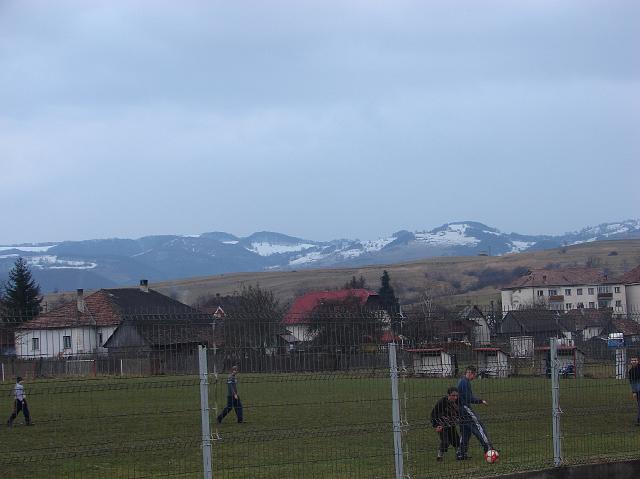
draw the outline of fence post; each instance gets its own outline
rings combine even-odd
[[[561,433],[560,426],[560,415],[562,412],[559,403],[559,370],[557,356],[557,338],[550,338],[550,368],[552,392],[552,426],[553,442],[554,464],[555,467],[559,467],[562,463]]]
[[[203,465],[204,479],[212,479],[212,445],[210,429],[209,410],[208,383],[207,352],[206,348],[201,345],[198,346],[199,358],[200,394],[201,403],[200,406],[201,411],[202,443]]]
[[[626,379],[626,350],[623,348],[618,348],[615,350],[616,370],[616,376],[615,374],[616,379],[622,379],[622,380]]]
[[[400,411],[400,403],[398,391],[398,374],[396,350],[396,342],[388,343],[392,401],[392,412],[395,461],[395,479],[404,479],[402,442]]]

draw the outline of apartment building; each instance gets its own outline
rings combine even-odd
[[[568,311],[574,309],[587,308],[591,309],[612,308],[615,312],[626,313],[628,307],[624,282],[620,279],[610,278],[601,270],[593,268],[570,268],[566,269],[549,269],[531,270],[525,275],[515,280],[501,289],[502,306],[505,311],[527,308],[539,307],[547,309]]]

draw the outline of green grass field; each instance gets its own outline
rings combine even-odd
[[[188,376],[172,377],[29,381],[25,382],[35,427],[25,427],[21,416],[13,429],[0,428],[0,478],[83,478],[202,477],[202,460],[198,377]],[[213,456],[214,478],[388,478],[394,476],[394,457],[391,418],[390,383],[385,370],[348,374],[241,375],[240,391],[245,407],[246,424],[237,424],[232,412],[220,426],[215,422],[215,408],[224,407],[226,390],[223,377],[210,386],[211,422],[214,433]],[[488,401],[490,405],[476,407],[502,457],[497,465],[484,464],[478,442],[472,439],[470,461],[456,462],[451,450],[443,463],[436,463],[437,437],[426,420],[433,404],[455,380],[442,379],[400,378],[402,417],[406,421],[403,436],[405,471],[413,477],[480,477],[508,472],[549,467],[552,463],[550,400],[549,380],[541,378],[486,379],[474,381],[474,393]],[[561,381],[563,451],[567,464],[640,456],[640,429],[633,424],[635,409],[626,382],[609,379],[565,379]],[[11,411],[11,383],[0,386],[6,417]]]

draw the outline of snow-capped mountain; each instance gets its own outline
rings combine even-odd
[[[258,232],[244,238],[223,232],[211,232],[194,235],[173,235],[151,236],[135,239],[104,239],[0,246],[0,282],[20,255],[26,259],[44,292],[82,287],[88,289],[136,283],[141,277],[155,281],[238,272],[317,267],[334,267],[389,263],[446,255],[464,256],[481,254],[498,255],[551,248],[606,239],[640,238],[640,220],[629,220],[615,223],[607,223],[558,236],[524,235],[504,232],[474,221],[452,222],[427,231],[399,231],[389,236],[367,241],[344,239],[328,241],[313,241],[271,232]]]

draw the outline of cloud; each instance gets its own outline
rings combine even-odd
[[[539,2],[199,2],[50,2],[12,1],[0,5],[0,168],[0,200],[6,203],[19,194],[29,193],[18,210],[7,212],[13,235],[23,241],[111,235],[135,236],[153,232],[196,232],[215,228],[241,234],[268,228],[319,239],[346,236],[368,237],[402,228],[423,229],[454,218],[485,219],[504,229],[540,228],[538,232],[559,232],[610,219],[611,211],[593,192],[616,199],[618,215],[631,215],[639,196],[632,184],[640,142],[638,138],[640,63],[637,58],[639,6],[634,2],[547,1]],[[582,206],[568,221],[560,216],[529,218],[521,213],[553,210],[565,196]],[[358,221],[336,214],[346,206],[360,207]],[[603,162],[609,173],[627,171],[614,182],[603,181]],[[75,215],[43,213],[69,211],[72,205]],[[535,194],[522,194],[535,184]]]

